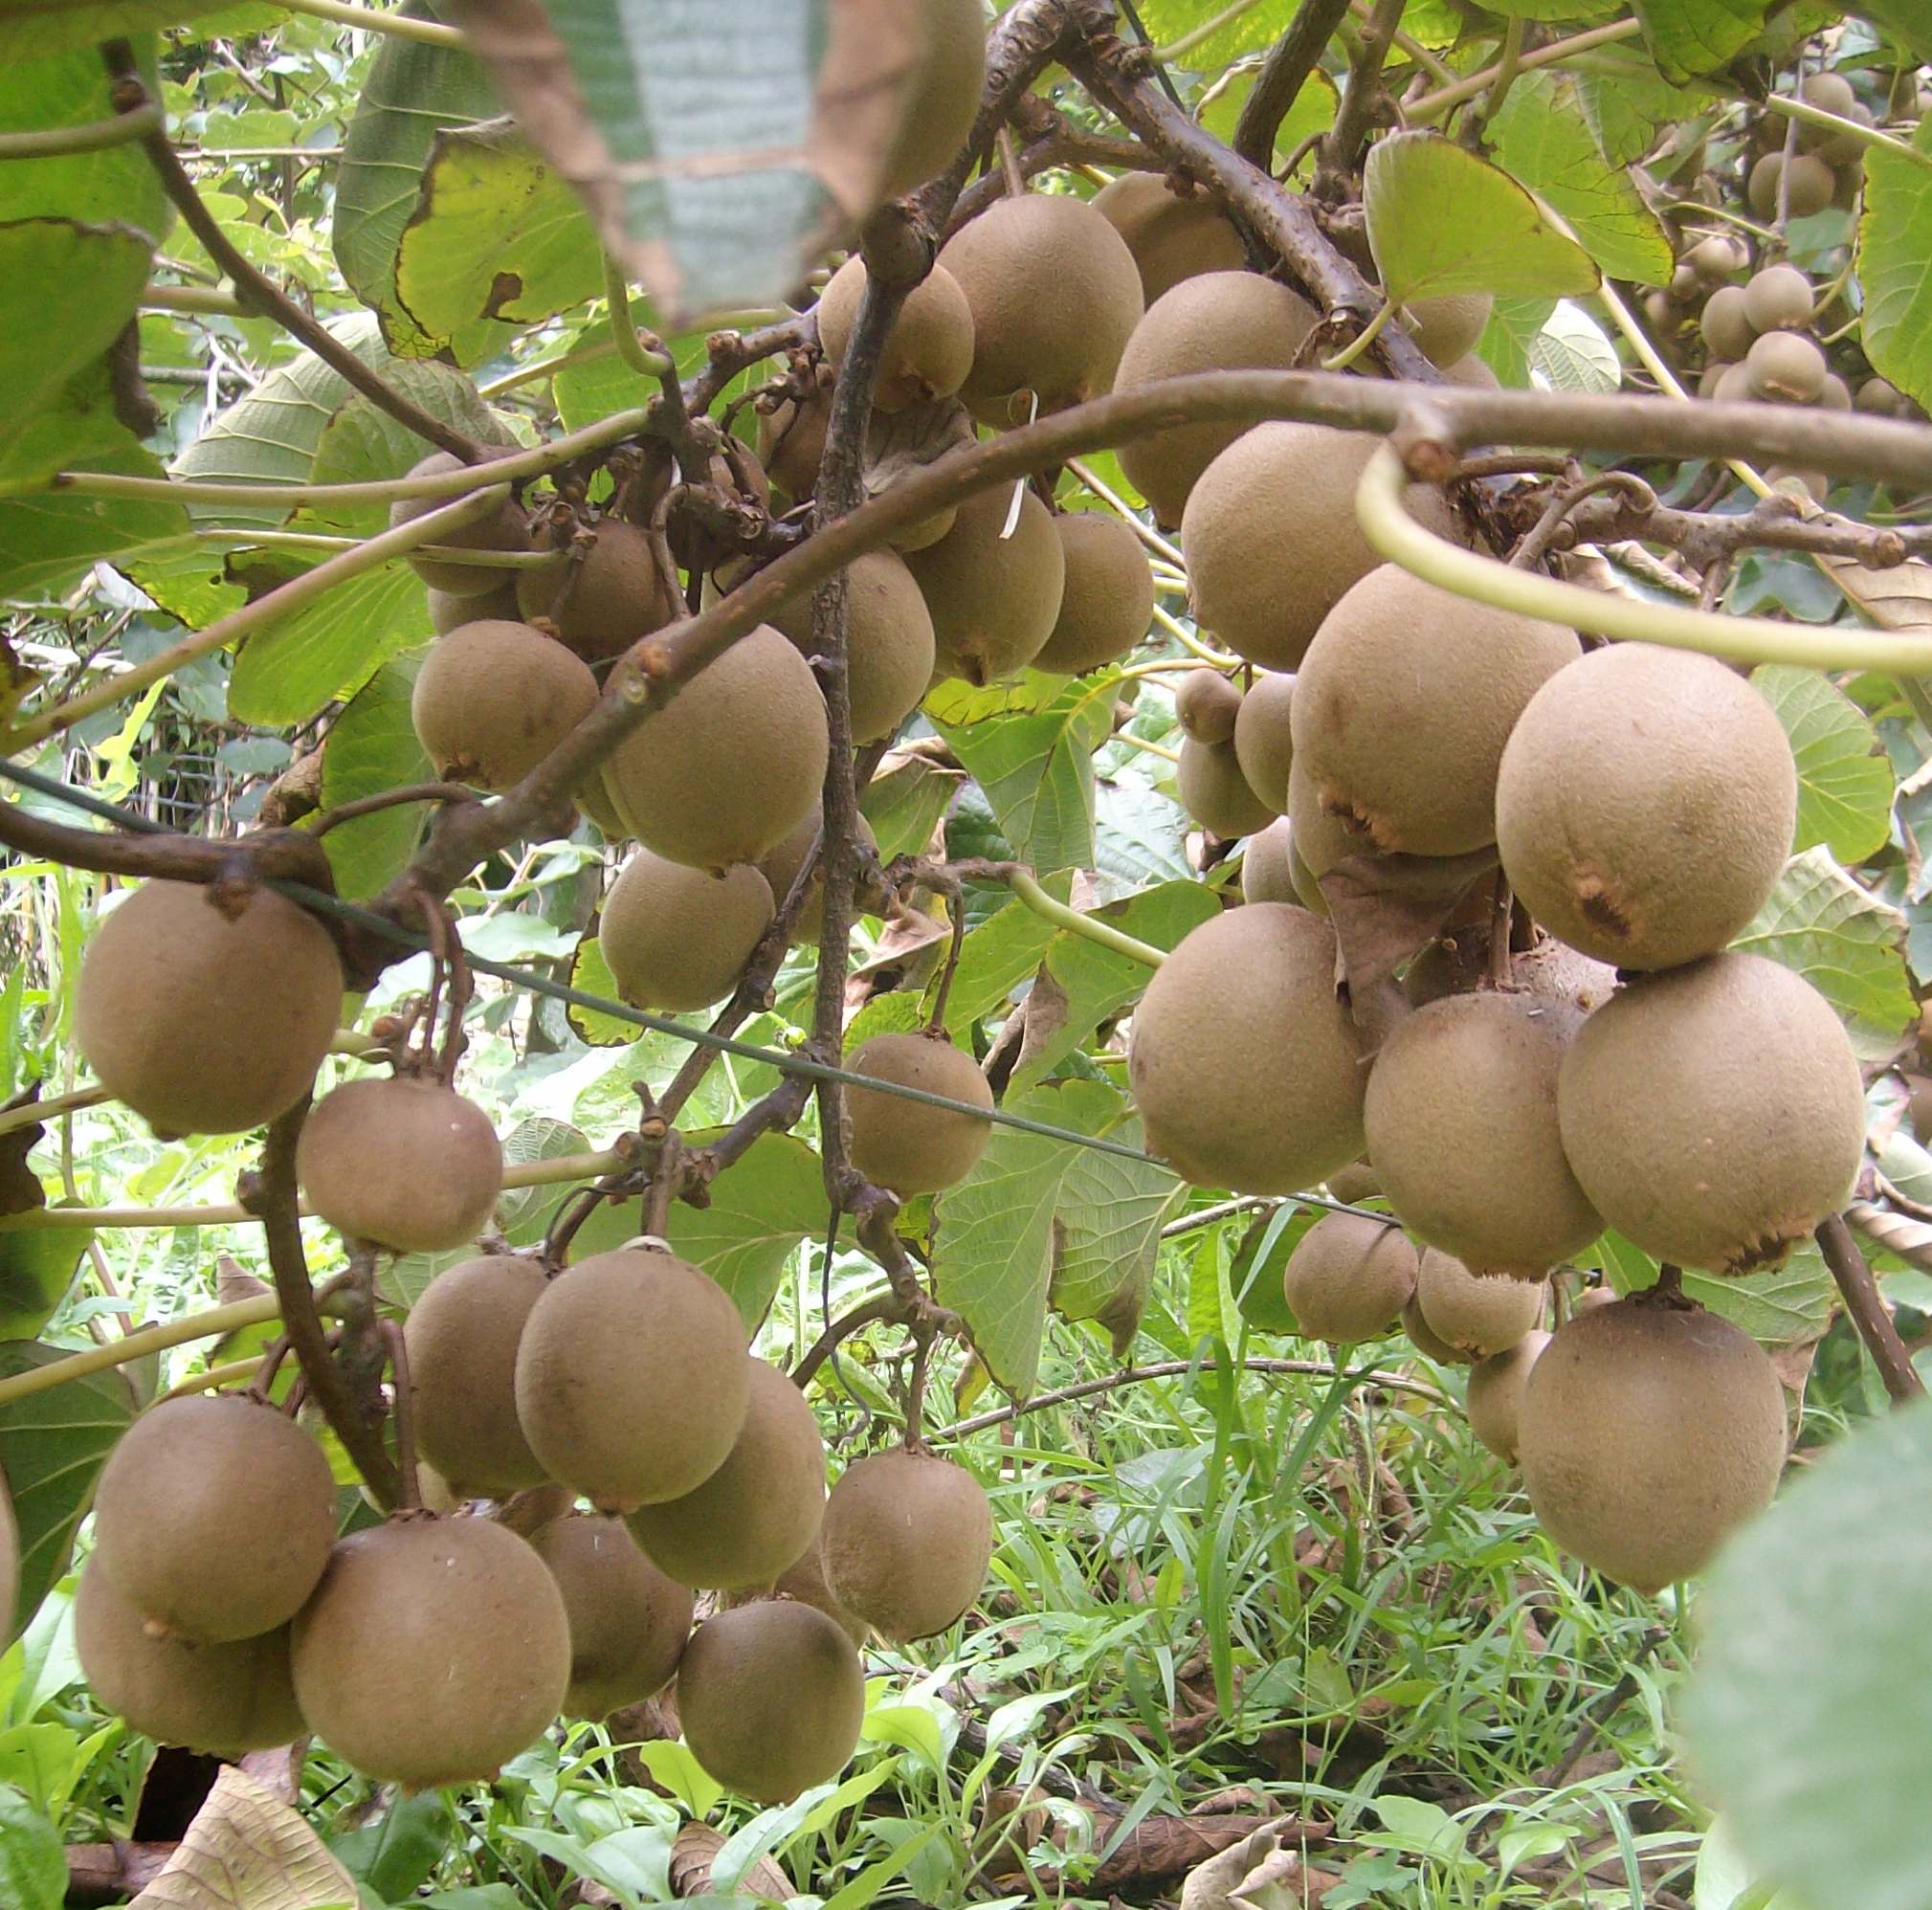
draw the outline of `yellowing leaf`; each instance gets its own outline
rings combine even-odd
[[[300,1813],[278,1802],[235,1766],[224,1766],[173,1856],[129,1910],[327,1910],[358,1903],[357,1886]]]

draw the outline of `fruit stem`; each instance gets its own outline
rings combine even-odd
[[[1015,867],[1006,878],[1017,898],[1034,913],[1076,934],[1151,967],[1158,967],[1166,959],[1166,952],[1059,901],[1046,892],[1031,873]]]
[[[397,36],[445,48],[465,49],[472,45],[468,35],[459,29],[432,20],[416,18],[399,11],[391,12],[347,4],[345,0],[276,0],[284,11],[303,14],[372,33]]]
[[[1932,154],[1876,127],[1826,111],[1802,99],[1774,94],[1758,102],[1765,109],[1834,135],[1846,136],[1871,148],[1882,149],[1926,169],[1932,169]]]
[[[1642,32],[1642,22],[1632,17],[1594,28],[1521,56],[1517,65],[1521,73],[1555,63],[1590,49],[1637,35]],[[1406,106],[1405,121],[1410,127],[1425,126],[1438,120],[1452,108],[1489,90],[1503,70],[1500,61]]]
[[[144,1410],[175,1398],[216,1389],[248,1380],[255,1373],[261,1363],[254,1358],[216,1365],[190,1375],[159,1392]]]
[[[0,161],[40,159],[98,152],[141,140],[163,128],[163,118],[159,106],[150,103],[117,117],[77,125],[24,131],[0,132]]]
[[[1926,1390],[1870,1271],[1842,1215],[1831,1215],[1816,1228],[1815,1236],[1854,1325],[1869,1353],[1895,1406],[1903,1406],[1922,1397]]]
[[[1372,455],[1355,494],[1357,518],[1367,540],[1381,554],[1421,579],[1465,598],[1602,635],[1696,651],[1721,658],[1788,664],[1836,672],[1875,671],[1892,675],[1932,675],[1932,635],[1779,624],[1765,618],[1724,615],[1588,590],[1457,548],[1420,526],[1407,512],[1404,496],[1410,478],[1396,448],[1386,443]]]
[[[1374,344],[1392,318],[1396,308],[1393,300],[1386,299],[1364,329],[1343,349],[1322,361],[1321,367],[1324,371],[1337,372],[1345,370]]]
[[[628,281],[620,265],[607,255],[603,263],[611,329],[619,356],[638,374],[659,381],[676,375],[676,361],[668,353],[646,346],[633,317]]]
[[[414,1432],[413,1389],[402,1323],[392,1320],[382,1322],[382,1338],[389,1361],[400,1487],[395,1508],[402,1512],[420,1510],[422,1505]]]

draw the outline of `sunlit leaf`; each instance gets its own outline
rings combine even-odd
[[[1876,371],[1922,404],[1932,403],[1932,277],[1925,268],[1932,247],[1932,169],[1882,149],[1867,149],[1855,266],[1866,301],[1859,340]],[[1932,153],[1932,116],[1919,125],[1912,142],[1921,152]]]
[[[1821,673],[1784,666],[1764,665],[1752,673],[1751,682],[1768,701],[1789,737],[1799,777],[1798,827],[1794,849],[1802,851],[1823,842],[1840,862],[1854,863],[1876,852],[1888,840],[1896,779],[1876,730],[1864,714]]]

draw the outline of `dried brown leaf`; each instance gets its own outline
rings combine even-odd
[[[355,1881],[328,1851],[306,1820],[234,1766],[225,1766],[173,1856],[130,1906],[130,1910],[322,1910],[322,1906],[354,1905],[359,1901]]]
[[[727,1840],[723,1834],[706,1824],[687,1823],[675,1839],[668,1869],[674,1895],[680,1899],[707,1895],[712,1890],[712,1866]],[[754,1863],[736,1885],[737,1893],[764,1900],[783,1903],[796,1894],[795,1888],[776,1862],[767,1856]]]
[[[1344,858],[1319,879],[1338,937],[1342,979],[1347,984],[1358,1026],[1379,1011],[1378,997],[1399,969],[1435,937],[1462,900],[1497,869],[1497,853],[1492,847],[1457,856],[1358,855]]]

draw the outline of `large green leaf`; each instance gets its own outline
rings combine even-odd
[[[1118,681],[1110,672],[1066,681],[1043,709],[965,720],[987,694],[954,682],[943,683],[928,696],[925,709],[959,760],[979,784],[1015,854],[1041,873],[1092,866],[1095,809],[1093,753],[1111,731]]]
[[[354,696],[388,660],[429,640],[433,634],[425,590],[413,572],[398,561],[366,572],[327,591],[304,607],[252,633],[241,649],[230,685],[230,712],[237,721],[269,728],[284,727],[306,721],[333,700]]]
[[[66,589],[97,559],[122,560],[187,535],[189,520],[181,506],[166,500],[109,499],[42,491],[0,500],[0,594],[14,599]],[[166,475],[157,460],[122,428],[116,427],[117,448],[76,456],[76,469],[158,478]]]
[[[1062,1176],[1056,1203],[1054,1249],[1049,1298],[1054,1309],[1069,1320],[1095,1320],[1109,1329],[1116,1353],[1123,1358],[1129,1350],[1158,1268],[1161,1229],[1186,1200],[1188,1188],[1166,1168],[1090,1149],[1075,1149]],[[1061,1111],[1092,1101],[1102,1118],[1114,1110],[1099,1107],[1095,1082],[1067,1083]],[[1109,1129],[1109,1137],[1138,1147],[1144,1140],[1139,1121],[1129,1119]]]
[[[1210,72],[1248,54],[1265,51],[1287,30],[1295,11],[1294,0],[1259,0],[1244,11],[1230,8],[1224,0],[1142,0],[1138,12],[1153,44],[1165,48],[1200,33],[1202,37],[1173,56],[1177,65],[1199,72]]]
[[[1712,1312],[1725,1318],[1769,1348],[1814,1340],[1828,1327],[1835,1300],[1835,1286],[1818,1247],[1806,1241],[1779,1267],[1731,1279],[1688,1270],[1681,1275],[1684,1292]],[[1621,1293],[1639,1291],[1654,1285],[1660,1272],[1657,1261],[1618,1233],[1608,1231],[1583,1258],[1586,1263],[1602,1266],[1610,1283]]]
[[[976,1021],[1001,1011],[1014,990],[1036,970],[1055,934],[1055,925],[1017,899],[1006,903],[965,936],[946,1008],[946,1027],[957,1042],[966,1039]],[[936,975],[927,994],[938,987]],[[1053,885],[1064,892],[1064,882]]]
[[[1491,128],[1500,165],[1566,220],[1587,251],[1607,275],[1649,284],[1664,284],[1676,263],[1670,238],[1623,167],[1606,161],[1581,110],[1575,83],[1557,75],[1541,72],[1519,77]]]
[[[1756,919],[1737,937],[1734,946],[1766,956],[1801,974],[1829,1000],[1846,1023],[1855,1051],[1868,1062],[1888,1061],[1898,1053],[1905,1029],[1917,1019],[1918,1007],[1911,993],[1904,957],[1905,919],[1899,912],[1872,897],[1839,868],[1822,845],[1792,857]]]
[[[58,1226],[43,1227],[23,1225],[0,1228],[0,1342],[33,1339],[48,1322],[72,1282],[80,1258],[96,1236],[92,1229]]]
[[[1715,71],[1729,61],[1765,29],[1769,0],[1633,0],[1634,10],[1658,68],[1668,79],[1677,80]]]
[[[1386,137],[1371,148],[1365,173],[1364,206],[1369,239],[1386,289],[1397,300],[1476,291],[1522,297],[1560,297],[1594,291],[1600,277],[1587,253],[1553,229],[1520,184],[1499,168],[1446,139],[1422,131]]]
[[[83,49],[90,58],[101,41],[175,26],[201,14],[215,13],[233,5],[233,0],[36,0],[34,5],[15,5],[0,13],[0,60],[10,68],[73,49]]]
[[[732,1298],[748,1325],[755,1328],[772,1303],[785,1266],[803,1239],[823,1235],[830,1213],[818,1155],[803,1141],[790,1133],[762,1135],[735,1167],[712,1182],[709,1206],[700,1209],[675,1203],[667,1226],[667,1237],[675,1252],[704,1269]],[[703,1130],[687,1137],[691,1147],[702,1148],[723,1132]]]
[[[907,757],[898,762],[872,780],[860,796],[860,808],[873,831],[881,859],[922,852],[963,781],[959,772],[942,767],[919,757]]]
[[[1796,851],[1824,843],[1840,862],[1854,863],[1876,853],[1888,839],[1897,779],[1871,721],[1820,672],[1769,664],[1753,671],[1751,682],[1769,702],[1789,738],[1800,779]]]
[[[15,1626],[23,1626],[66,1568],[76,1529],[89,1500],[98,1473],[113,1444],[133,1418],[133,1399],[121,1375],[106,1370],[0,1406],[0,1470],[11,1489],[20,1538],[20,1594]],[[71,1351],[28,1341],[0,1343],[0,1377],[8,1377],[54,1363]]]
[[[1612,166],[1628,166],[1645,158],[1674,127],[1693,119],[1710,104],[1705,94],[1674,86],[1654,72],[1633,72],[1622,65],[1613,75],[1581,74],[1574,78],[1577,99],[1600,151]]]
[[[138,228],[157,243],[169,230],[173,216],[155,170],[139,145],[123,144],[93,152],[36,159],[9,159],[0,179],[0,216],[12,220],[42,216]],[[115,115],[107,74],[92,40],[38,59],[20,41],[36,24],[45,29],[56,17],[40,8],[28,20],[11,19],[0,10],[0,125],[11,131],[34,131],[109,120]],[[155,42],[145,37],[135,48],[143,77],[153,79]],[[53,287],[36,288],[44,300]]]
[[[1851,11],[1879,27],[1895,41],[1922,60],[1932,60],[1932,21],[1923,11],[1922,0],[1859,0]]]
[[[1699,1660],[1680,1705],[1699,1783],[1723,1806],[1743,1853],[1817,1910],[1918,1910],[1932,1898],[1932,1851],[1925,1838],[1921,1776],[1932,1760],[1932,1630],[1923,1622],[1923,1588],[1932,1579],[1932,1401],[1866,1425],[1793,1481],[1780,1504],[1736,1538],[1718,1561],[1699,1600]]]
[[[396,263],[396,289],[400,304],[431,339],[476,337],[497,320],[523,326],[541,322],[597,294],[603,287],[603,258],[596,235],[577,197],[523,139],[504,122],[443,130],[434,140],[416,209],[405,228]]]
[[[12,1785],[0,1786],[0,1898],[13,1910],[60,1910],[66,1899],[68,1870],[62,1840],[51,1822]]]
[[[1856,259],[1858,278],[1866,299],[1860,339],[1872,366],[1895,386],[1923,404],[1932,404],[1932,274],[1926,269],[1932,249],[1932,173],[1923,166],[1882,149],[1867,149]],[[1912,143],[1922,152],[1932,152],[1932,115],[1915,132]]]
[[[335,720],[323,745],[322,802],[328,809],[396,787],[429,779],[433,769],[417,738],[410,713],[414,670],[407,659],[383,665]],[[324,840],[339,895],[352,901],[376,895],[408,862],[420,838],[428,813],[424,805],[402,805],[356,818],[330,830]]]
[[[364,482],[401,477],[425,455],[423,441],[360,394],[348,395],[322,428],[316,444],[308,479],[318,483]],[[504,437],[499,423],[467,377],[436,362],[391,359],[382,367],[389,382],[436,418],[485,443],[500,443]],[[300,521],[302,524],[364,537],[385,528],[388,515],[383,506],[333,504],[304,510]]]

